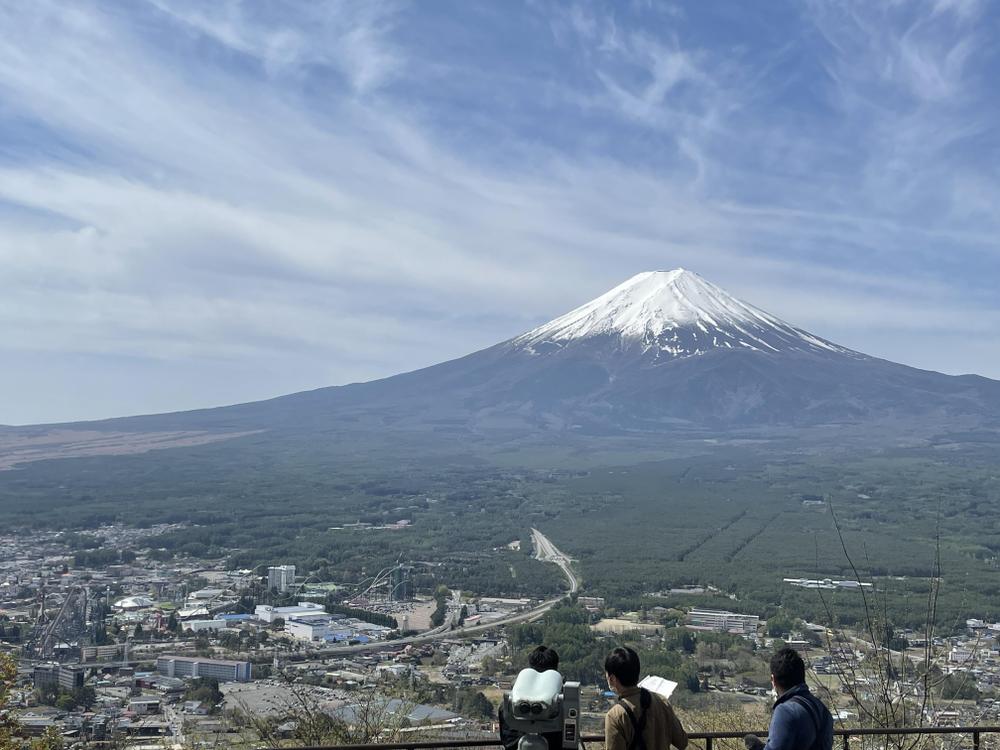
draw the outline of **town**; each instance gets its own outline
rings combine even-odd
[[[215,561],[191,557],[160,562],[154,553],[123,554],[137,539],[176,530],[176,524],[137,529],[112,524],[89,533],[83,549],[69,554],[67,544],[82,546],[73,532],[27,531],[0,538],[0,648],[17,658],[18,674],[11,704],[24,731],[35,736],[56,732],[66,743],[108,740],[232,743],[267,736],[306,744],[331,737],[313,735],[303,713],[321,712],[344,740],[383,741],[417,732],[426,737],[496,737],[496,707],[518,668],[526,623],[543,620],[558,604],[579,613],[597,651],[625,639],[652,651],[679,653],[674,672],[662,675],[681,684],[674,698],[689,725],[699,726],[706,706],[736,708],[749,717],[762,717],[769,695],[764,658],[778,641],[792,645],[810,656],[810,677],[844,725],[857,726],[867,705],[885,696],[916,711],[920,721],[936,725],[969,725],[1000,718],[1000,625],[969,617],[964,632],[927,635],[900,629],[885,643],[866,642],[864,634],[780,616],[766,621],[759,616],[693,606],[682,609],[651,606],[640,611],[615,611],[602,597],[579,595],[569,559],[536,530],[537,553],[566,572],[568,593],[564,602],[484,596],[443,587],[431,592],[414,591],[412,565],[399,564],[352,588],[310,579],[286,564],[236,570],[220,569]],[[596,733],[611,699],[598,675],[583,684],[583,728]],[[697,597],[711,586],[678,588],[674,592]]]

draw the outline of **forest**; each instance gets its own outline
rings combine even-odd
[[[188,556],[215,559],[233,568],[290,562],[311,579],[360,588],[381,570],[402,561],[413,564],[418,589],[431,594],[440,584],[483,595],[546,597],[565,585],[557,568],[532,559],[528,534],[536,526],[576,561],[585,593],[604,596],[613,608],[708,606],[767,616],[783,610],[808,620],[856,622],[864,606],[858,590],[820,592],[788,586],[784,578],[864,579],[883,592],[894,622],[901,627],[922,624],[924,597],[937,579],[941,581],[940,620],[950,624],[972,616],[1000,620],[994,585],[1000,551],[1000,482],[991,445],[941,445],[857,451],[749,441],[745,444],[706,444],[696,448],[584,453],[539,449],[482,456],[459,455],[428,457],[354,453],[350,459],[320,452],[266,455],[214,445],[133,456],[43,462],[0,474],[0,521],[11,527],[68,528],[67,546],[79,565],[123,558],[141,550],[95,550],[93,530],[107,521],[145,527],[170,521],[183,527],[147,539],[145,551],[159,561]],[[715,587],[698,596],[676,590],[689,584]]]

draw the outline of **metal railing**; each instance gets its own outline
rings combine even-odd
[[[981,736],[985,734],[1000,734],[1000,726],[928,726],[924,727],[879,728],[842,728],[834,730],[834,746],[841,737],[843,750],[850,750],[850,738],[866,736],[972,735],[972,750],[980,750]],[[345,745],[295,748],[294,750],[446,750],[457,748],[491,748],[500,747],[500,743],[489,738],[480,739],[411,741],[394,743]],[[688,738],[692,741],[703,741],[705,750],[713,750],[715,740],[741,740],[748,733],[764,738],[768,735],[766,731],[730,732],[688,732]],[[603,745],[604,735],[582,735],[580,739],[583,748]]]

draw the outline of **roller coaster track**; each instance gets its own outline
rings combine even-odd
[[[82,586],[70,590],[55,617],[45,627],[40,638],[39,654],[47,658],[51,655],[56,637],[60,634],[65,624],[65,618],[72,613],[78,596],[82,595],[86,596],[86,591]]]

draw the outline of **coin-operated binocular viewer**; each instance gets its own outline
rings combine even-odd
[[[563,682],[562,675],[553,669],[541,672],[528,668],[519,673],[509,693],[504,695],[504,714],[509,727],[523,733],[518,745],[518,750],[549,750],[549,745],[542,735],[559,732],[563,749],[576,750],[579,741],[578,726],[580,711],[580,682]]]

